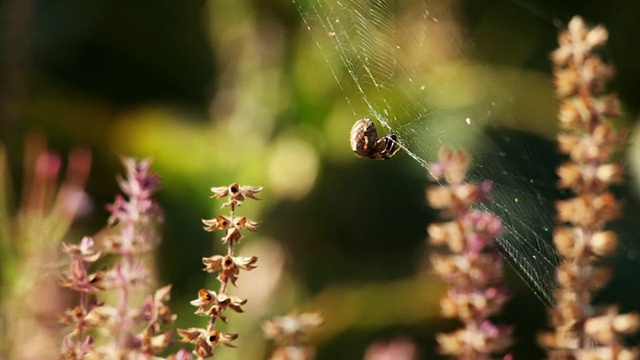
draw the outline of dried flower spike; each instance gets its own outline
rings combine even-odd
[[[550,321],[555,330],[539,335],[539,342],[547,348],[551,358],[606,359],[638,358],[639,348],[625,349],[621,341],[621,337],[637,330],[640,325],[640,320],[636,314],[620,315],[614,305],[603,311],[592,306],[592,293],[606,284],[611,277],[612,270],[601,263],[600,259],[614,254],[618,241],[616,233],[606,229],[608,223],[617,219],[622,212],[622,205],[609,190],[610,186],[622,180],[622,166],[611,159],[620,148],[625,137],[613,128],[606,118],[619,116],[618,102],[615,96],[605,94],[606,85],[613,75],[613,66],[603,63],[595,50],[606,43],[609,34],[603,26],[588,29],[581,17],[574,17],[570,22],[567,31],[563,31],[559,37],[560,47],[550,55],[554,65],[554,72],[557,95],[561,100],[559,115],[561,131],[558,136],[559,149],[569,159],[556,170],[560,179],[557,186],[572,190],[576,197],[556,202],[558,225],[554,232],[554,243],[564,260],[557,270],[558,289],[555,294],[557,303],[549,313]]]
[[[177,329],[182,342],[190,343],[195,346],[193,353],[199,359],[204,359],[213,356],[215,347],[221,345],[235,348],[234,341],[238,338],[237,334],[222,333],[214,327],[218,318],[227,323],[226,310],[230,308],[239,313],[243,312],[242,306],[248,301],[228,294],[228,288],[229,282],[236,287],[241,271],[249,271],[255,269],[258,258],[254,256],[235,256],[234,247],[243,237],[243,230],[257,231],[258,222],[243,217],[236,217],[235,210],[247,199],[259,200],[256,195],[263,189],[249,186],[240,186],[235,183],[227,187],[214,187],[210,189],[214,194],[212,199],[229,198],[221,207],[230,207],[230,215],[218,215],[211,219],[203,219],[204,229],[209,232],[220,230],[225,231],[221,243],[227,246],[227,253],[223,255],[215,255],[203,258],[204,270],[209,273],[218,273],[217,280],[221,283],[218,291],[202,289],[198,292],[198,298],[191,301],[191,305],[197,307],[196,315],[209,317],[209,322],[206,328]]]

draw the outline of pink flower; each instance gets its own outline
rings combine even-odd
[[[405,338],[399,338],[386,342],[380,341],[374,343],[367,348],[364,356],[364,360],[413,360],[417,359],[417,350],[414,342]]]

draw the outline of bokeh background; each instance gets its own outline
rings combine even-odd
[[[428,182],[425,169],[404,153],[385,163],[359,159],[349,150],[348,133],[355,119],[345,99],[359,97],[353,89],[340,89],[297,8],[307,3],[284,0],[159,0],[155,1],[3,0],[0,81],[0,135],[7,161],[4,223],[14,213],[24,187],[25,155],[29,153],[29,133],[46,138],[48,148],[63,155],[77,148],[88,148],[94,156],[87,188],[92,207],[64,238],[70,242],[100,231],[108,216],[104,208],[118,190],[114,175],[121,171],[119,155],[154,158],[153,169],[163,177],[158,200],[166,212],[162,244],[157,253],[159,283],[173,283],[172,308],[179,314],[178,325],[186,328],[199,322],[189,304],[199,289],[216,282],[201,271],[200,258],[222,251],[218,236],[203,232],[200,220],[218,213],[220,203],[209,199],[209,187],[237,183],[264,187],[261,202],[247,202],[241,213],[263,222],[260,233],[248,235],[239,253],[260,256],[259,268],[240,277],[236,294],[249,299],[245,314],[230,315],[228,330],[240,333],[237,349],[221,350],[220,359],[265,359],[268,346],[261,337],[258,324],[266,318],[296,310],[320,310],[327,323],[313,338],[320,359],[360,359],[369,343],[405,336],[417,342],[422,359],[437,358],[433,336],[438,331],[455,329],[456,323],[439,318],[438,302],[443,286],[428,270],[425,226],[437,216],[425,206],[424,190]],[[535,167],[554,169],[558,162],[552,139],[555,108],[548,55],[556,46],[557,28],[552,21],[580,14],[591,23],[606,24],[611,38],[603,56],[616,63],[618,75],[611,87],[620,95],[631,130],[639,108],[640,78],[640,4],[632,1],[512,1],[457,1],[452,15],[464,35],[480,34],[470,61],[482,61],[483,66],[506,66],[539,82],[520,86],[532,89],[533,106],[521,109],[523,117],[535,108],[550,116],[534,120],[542,131],[519,134],[520,139],[545,152]],[[629,183],[617,190],[627,203],[621,257],[614,262],[619,274],[599,300],[618,301],[625,310],[640,308],[640,266],[636,258],[638,199],[630,175]],[[518,341],[513,351],[517,359],[534,359],[544,357],[535,344],[535,333],[545,326],[545,305],[516,274],[506,274],[514,295],[501,319],[515,325]],[[10,268],[21,253],[3,250],[3,290],[20,275]],[[626,163],[634,169],[634,148],[630,145]],[[503,149],[517,161],[520,148]],[[514,42],[525,56],[512,56]],[[11,331],[11,324],[3,323],[3,331]]]

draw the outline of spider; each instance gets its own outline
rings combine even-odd
[[[399,151],[400,147],[395,133],[388,134],[381,138],[378,137],[374,122],[367,118],[364,118],[357,121],[351,129],[350,140],[352,150],[360,157],[378,160],[386,160],[391,158]]]

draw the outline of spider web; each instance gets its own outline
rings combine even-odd
[[[396,133],[404,151],[426,169],[428,162],[435,160],[438,149],[444,144],[454,148],[462,148],[471,155],[473,167],[469,175],[471,181],[490,179],[494,182],[493,202],[482,207],[501,218],[505,231],[498,241],[502,251],[515,271],[544,303],[551,304],[555,272],[559,259],[551,243],[551,230],[553,226],[553,200],[549,195],[555,187],[555,168],[546,166],[540,148],[547,146],[546,152],[554,151],[556,145],[533,141],[526,133],[541,132],[539,123],[512,112],[518,105],[511,95],[512,88],[500,82],[490,66],[480,63],[468,54],[473,53],[473,43],[465,38],[452,15],[452,2],[444,1],[340,0],[311,0],[303,4],[295,1],[306,25],[312,32],[322,55],[330,67],[354,114],[353,121],[366,116],[374,119],[388,131]]]

